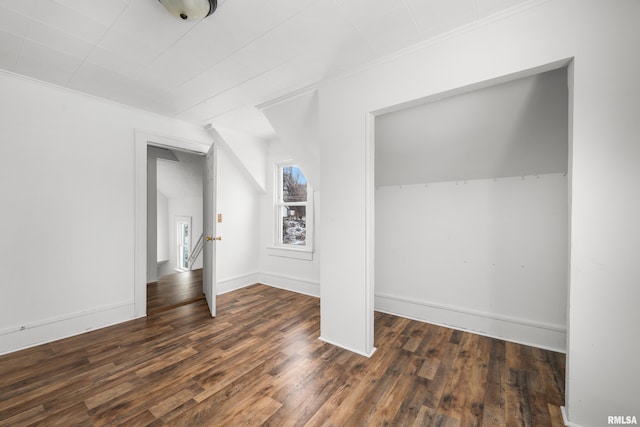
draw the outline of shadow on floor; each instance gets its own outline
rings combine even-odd
[[[205,299],[202,289],[202,269],[198,269],[186,272],[173,274],[162,277],[158,281],[147,284],[147,315],[159,313],[177,307]]]

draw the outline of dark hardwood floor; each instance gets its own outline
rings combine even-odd
[[[196,301],[205,299],[202,290],[202,269],[195,270],[168,275],[161,278],[156,282],[147,284],[147,314],[150,315],[154,314],[183,305],[192,303]]]
[[[319,341],[319,299],[258,284],[218,296],[218,318],[212,319],[203,300],[182,305],[139,319],[0,357],[0,426],[54,425],[105,426],[117,425],[234,426],[242,425],[305,426],[546,426],[563,425],[559,407],[563,404],[565,357],[561,354],[471,334],[380,313],[375,314],[377,352],[369,359]]]

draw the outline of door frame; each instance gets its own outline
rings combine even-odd
[[[185,139],[163,136],[136,129],[134,141],[134,260],[134,318],[146,317],[147,301],[147,294],[146,290],[147,280],[147,146],[154,146],[165,147],[205,154],[209,151],[210,145]]]

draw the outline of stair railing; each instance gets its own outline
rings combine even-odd
[[[190,255],[188,259],[188,264],[190,270],[192,266],[196,259],[202,251],[203,247],[204,235],[204,233],[202,233],[199,238]]]

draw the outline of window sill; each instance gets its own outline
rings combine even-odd
[[[269,256],[273,256],[289,258],[311,261],[313,260],[313,251],[309,249],[293,248],[271,246],[267,248],[267,252]]]

